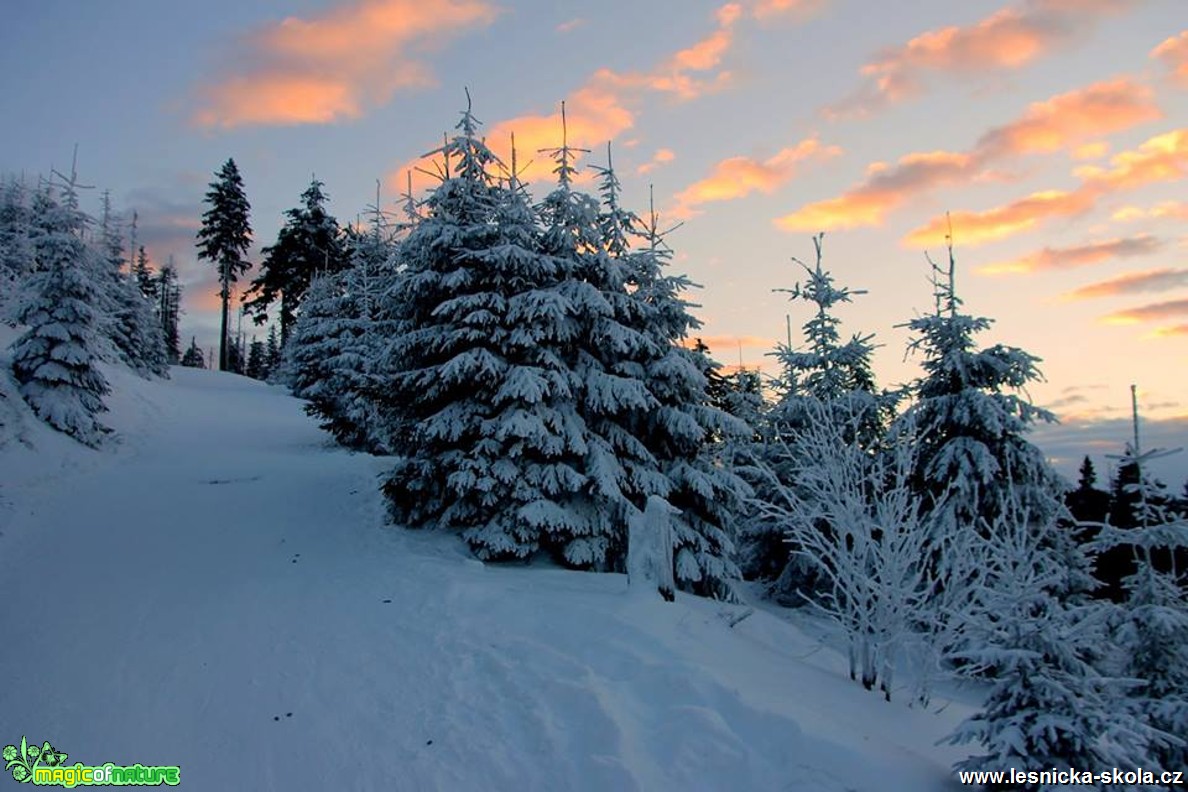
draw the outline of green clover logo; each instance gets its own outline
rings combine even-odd
[[[61,765],[68,755],[56,749],[46,740],[40,747],[35,744],[30,745],[23,735],[18,749],[17,745],[6,745],[0,753],[5,763],[5,770],[11,771],[13,778],[18,782],[24,783],[32,781],[34,770],[39,766],[56,767]]]

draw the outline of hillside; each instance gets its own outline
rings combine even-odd
[[[180,765],[183,787],[204,790],[398,789],[403,790],[934,790],[958,788],[948,767],[966,751],[934,745],[970,710],[953,703],[938,714],[884,701],[846,679],[844,659],[820,642],[820,629],[802,615],[761,610],[731,627],[744,608],[679,595],[674,605],[629,594],[624,576],[481,564],[452,537],[385,527],[376,480],[386,461],[335,449],[284,391],[236,376],[174,367],[171,381],[146,382],[107,368],[114,389],[105,418],[120,440],[103,451],[89,451],[36,423],[18,400],[3,399],[5,443],[0,448],[0,679],[1,744],[48,740],[73,762]]]

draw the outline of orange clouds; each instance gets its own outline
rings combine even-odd
[[[955,237],[955,243],[964,246],[972,246],[1004,238],[1033,228],[1043,220],[1054,217],[1069,217],[1088,211],[1094,204],[1094,196],[1084,191],[1072,192],[1053,190],[1034,193],[1003,206],[980,212],[952,212],[949,218],[938,217],[909,233],[903,243],[909,246],[928,246],[946,243],[950,221]]]
[[[370,108],[387,102],[396,91],[432,84],[431,74],[416,57],[426,44],[475,26],[491,24],[498,11],[484,0],[355,0],[308,19],[291,17],[249,35],[232,59],[233,64],[226,77],[199,88],[200,105],[193,119],[200,126],[230,128],[243,125],[325,123],[358,117]]]
[[[1146,305],[1113,313],[1102,318],[1105,323],[1126,325],[1158,320],[1188,316],[1188,299],[1180,299]]]
[[[1136,150],[1122,152],[1111,158],[1109,168],[1090,166],[1080,168],[1076,172],[1087,184],[1104,191],[1134,189],[1151,183],[1180,180],[1188,173],[1188,128],[1173,131],[1149,139]]]
[[[980,269],[981,273],[990,275],[1028,273],[1042,270],[1067,269],[1091,265],[1111,259],[1148,255],[1157,251],[1165,245],[1162,241],[1151,236],[1144,235],[1130,238],[1116,239],[1064,248],[1047,248],[1019,259],[993,264]]]
[[[1175,36],[1169,37],[1152,51],[1151,57],[1161,61],[1170,69],[1173,81],[1183,87],[1188,88],[1188,29]]]
[[[1083,181],[1074,191],[1047,191],[1036,193],[1003,206],[980,212],[955,212],[951,214],[952,225],[959,244],[974,245],[1004,238],[1034,228],[1042,221],[1055,217],[1068,217],[1083,213],[1094,207],[1101,196],[1116,192],[1137,189],[1152,183],[1180,180],[1188,174],[1188,129],[1180,129],[1152,137],[1134,150],[1120,152],[1111,158],[1109,167],[1085,166],[1074,171]],[[946,238],[948,223],[946,217],[938,217],[912,232],[902,241],[908,246],[941,244]]]
[[[775,221],[777,226],[788,231],[806,231],[833,230],[881,224],[886,214],[906,201],[911,195],[972,176],[978,164],[972,155],[952,152],[935,151],[905,155],[893,166],[877,163],[869,168],[866,181],[839,197],[810,204]]]
[[[700,41],[666,58],[652,71],[621,73],[603,67],[591,75],[583,86],[570,94],[566,100],[567,142],[574,149],[600,149],[608,142],[634,127],[638,102],[649,92],[668,93],[687,101],[728,83],[729,73],[718,68],[733,42],[733,27],[744,11],[739,3],[726,3],[715,12],[716,28]],[[505,163],[510,163],[511,135],[515,134],[522,180],[527,182],[552,178],[553,163],[538,152],[556,147],[561,143],[562,123],[559,111],[546,114],[526,114],[496,123],[486,135],[488,144]],[[389,176],[389,183],[404,191],[407,171],[428,165],[417,160],[403,165]],[[417,175],[414,186],[420,188],[432,182],[429,176]]]
[[[637,169],[637,174],[643,175],[652,171],[661,165],[671,162],[675,159],[675,153],[669,149],[662,148],[657,150],[650,161],[641,165]]]
[[[931,73],[979,74],[989,70],[1016,69],[1044,55],[1055,46],[1075,38],[1094,23],[1094,16],[1119,11],[1132,4],[1129,0],[1031,0],[1018,6],[1004,8],[969,26],[950,26],[924,32],[901,46],[884,52],[861,69],[864,83],[850,96],[826,109],[827,114],[837,116],[865,115],[922,92],[924,77]]]
[[[832,230],[882,224],[886,214],[906,202],[911,196],[936,188],[987,177],[990,164],[1008,157],[1049,152],[1078,144],[1087,139],[1126,129],[1161,117],[1150,89],[1129,79],[1121,78],[1094,84],[1031,104],[1018,119],[984,133],[970,152],[940,151],[908,154],[891,166],[879,163],[871,167],[866,180],[839,197],[811,204],[775,220],[778,226],[790,231]]]
[[[757,191],[769,194],[790,180],[795,174],[797,165],[806,161],[822,160],[838,155],[841,150],[835,146],[824,146],[815,138],[808,138],[792,147],[785,148],[770,158],[761,161],[743,156],[731,157],[716,164],[710,176],[691,185],[676,196],[678,207],[674,214],[686,217],[696,212],[696,207],[706,203],[738,199]]]
[[[1127,78],[1117,78],[1055,96],[1045,101],[1031,104],[1023,115],[1012,123],[990,130],[979,140],[976,149],[983,160],[1006,155],[1044,153],[1060,150],[1088,139],[1124,130],[1140,124],[1157,120],[1162,116],[1150,88]]]
[[[1125,206],[1115,211],[1112,215],[1113,220],[1122,222],[1150,218],[1170,218],[1182,220],[1188,220],[1188,202],[1167,201],[1158,204],[1148,209],[1132,206]]]
[[[1181,287],[1188,287],[1188,269],[1178,269],[1167,268],[1151,271],[1131,273],[1112,279],[1082,287],[1067,294],[1065,299],[1080,300],[1148,292],[1158,292]]]

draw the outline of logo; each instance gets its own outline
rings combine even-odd
[[[6,771],[11,771],[14,781],[42,786],[60,786],[70,788],[78,786],[151,786],[164,785],[175,786],[180,783],[180,768],[176,766],[161,766],[136,764],[124,766],[108,762],[95,766],[78,763],[66,765],[67,754],[54,748],[47,740],[40,745],[29,744],[23,735],[19,747],[15,745],[4,746],[2,753]]]

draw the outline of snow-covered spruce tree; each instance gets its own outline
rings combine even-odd
[[[36,267],[34,239],[36,231],[29,192],[21,180],[11,178],[0,187],[0,321],[13,322],[19,307],[15,299],[19,285]]]
[[[301,195],[302,206],[285,211],[286,221],[278,234],[276,242],[263,250],[264,257],[259,273],[244,296],[245,306],[258,325],[267,322],[269,306],[280,301],[279,319],[282,346],[287,342],[302,301],[316,272],[326,274],[342,269],[347,262],[342,243],[342,233],[336,219],[326,211],[327,194],[323,190],[324,184],[315,178]]]
[[[357,282],[358,273],[353,265],[344,270],[315,276],[306,293],[302,308],[285,349],[287,382],[295,395],[308,401],[304,411],[320,420],[320,427],[331,433],[338,442],[350,448],[378,451],[373,423],[376,417],[373,406],[364,394],[370,392],[370,381],[367,376],[374,351],[365,349],[363,338],[371,321]]]
[[[839,329],[841,322],[835,314],[836,307],[865,292],[837,285],[831,273],[822,266],[823,234],[813,237],[816,259],[812,267],[794,258],[809,278],[790,289],[776,289],[790,294],[792,300],[810,303],[813,313],[801,327],[805,343],[802,348],[793,348],[791,337],[773,353],[782,368],[775,380],[776,399],[765,414],[758,440],[752,448],[759,470],[744,470],[744,476],[752,476],[758,502],[783,500],[778,489],[772,490],[773,481],[780,488],[795,486],[797,470],[812,462],[821,438],[813,436],[809,451],[800,451],[799,433],[811,423],[832,412],[837,416],[828,420],[856,434],[851,439],[838,434],[837,441],[874,451],[898,399],[898,394],[877,391],[871,366],[872,336],[855,335],[843,343]],[[786,528],[779,520],[771,521],[766,510],[758,507],[743,520],[744,541],[741,554],[748,577],[769,580],[776,597],[794,602],[800,599],[794,591],[809,592],[817,582],[815,568],[804,555],[785,541]]]
[[[425,202],[426,215],[401,244],[399,288],[389,291],[386,308],[402,325],[386,350],[384,404],[397,461],[383,486],[396,521],[413,526],[436,525],[457,531],[481,559],[525,558],[546,545],[556,531],[580,532],[591,516],[582,495],[587,479],[579,472],[586,441],[572,391],[576,385],[564,354],[578,328],[569,318],[573,309],[557,285],[565,273],[538,249],[535,214],[513,173],[510,185],[498,186],[492,173],[498,159],[478,136],[479,123],[468,108],[462,115],[457,134],[438,151],[447,161],[443,179]]]
[[[648,494],[668,494],[651,452],[622,422],[629,411],[655,408],[656,402],[640,379],[642,368],[636,363],[628,372],[629,361],[645,357],[650,341],[631,322],[627,270],[618,258],[627,252],[626,226],[603,224],[598,200],[573,188],[575,150],[568,146],[563,119],[562,146],[550,152],[556,162],[557,185],[538,206],[542,227],[539,245],[559,272],[559,286],[577,327],[572,348],[566,353],[578,386],[573,395],[587,431],[581,469],[590,479],[592,502],[588,521],[564,530],[568,535],[561,539],[563,560],[572,566],[597,569],[617,569],[627,557],[628,521],[635,510],[643,510]]]
[[[913,483],[930,508],[946,508],[952,530],[985,532],[1002,522],[997,518],[1004,504],[1011,504],[1011,518],[1025,517],[1042,540],[1047,559],[1062,575],[1044,577],[1059,587],[1050,593],[1059,598],[1080,597],[1095,587],[1084,548],[1077,544],[1063,505],[1064,483],[1025,435],[1036,422],[1056,420],[1052,414],[1031,404],[1023,391],[1029,383],[1039,380],[1038,359],[1023,350],[999,344],[978,350],[974,337],[991,326],[991,320],[964,314],[955,289],[955,262],[950,245],[947,271],[932,264],[936,306],[935,312],[905,323],[915,334],[908,351],[922,351],[924,375],[912,385],[913,402],[897,421],[911,421],[920,447]],[[929,563],[942,567],[935,576],[938,581],[961,581],[961,590],[936,591],[938,639],[950,655],[964,648],[965,637],[949,623],[961,608],[953,603],[966,600],[965,591],[987,591],[986,587],[975,585],[988,568],[986,560],[973,553],[947,554],[942,540],[929,557]],[[994,553],[989,542],[976,546]]]
[[[12,368],[24,399],[44,422],[89,446],[97,446],[107,430],[95,417],[106,409],[101,398],[110,390],[97,366],[99,341],[95,306],[99,300],[98,290],[90,277],[94,270],[87,263],[89,252],[81,237],[86,218],[78,209],[72,183],[66,185],[63,203],[50,205],[40,220],[46,232],[38,237],[36,252],[39,270],[28,283],[32,298],[22,309],[17,319],[29,329],[12,344]]]
[[[1089,661],[1106,641],[1102,606],[1095,602],[1081,603],[1056,597],[1065,576],[1042,533],[1060,530],[1051,519],[1039,531],[1030,515],[1015,513],[1024,507],[1008,500],[997,507],[993,524],[980,531],[967,531],[969,537],[988,546],[976,555],[984,566],[984,574],[971,584],[975,591],[974,608],[963,615],[966,640],[958,658],[965,673],[989,679],[992,684],[981,712],[961,724],[947,740],[954,744],[979,743],[985,752],[958,764],[961,770],[1032,770],[1152,767],[1152,748],[1167,737],[1122,702],[1133,681],[1100,673]]]
[[[153,305],[144,295],[139,284],[123,270],[124,263],[121,235],[111,205],[109,192],[104,192],[102,202],[103,210],[100,226],[99,252],[92,260],[98,268],[95,279],[101,286],[101,305],[105,313],[105,331],[113,344],[119,359],[140,375],[168,376],[167,355],[159,321],[153,312]]]
[[[1120,581],[1124,595],[1112,636],[1112,644],[1120,649],[1120,672],[1141,682],[1131,694],[1130,705],[1154,728],[1181,738],[1180,742],[1164,740],[1152,746],[1152,752],[1163,768],[1173,770],[1188,767],[1188,683],[1188,588],[1182,564],[1177,562],[1188,549],[1188,516],[1176,510],[1163,485],[1147,476],[1144,464],[1169,453],[1158,450],[1140,452],[1136,401],[1134,444],[1127,443],[1121,466],[1134,470],[1134,480],[1125,491],[1133,499],[1133,525],[1122,528],[1105,524],[1095,542],[1103,550],[1128,552],[1132,558],[1131,572]]]
[[[710,404],[704,372],[709,366],[703,355],[684,345],[690,333],[701,325],[690,312],[692,305],[682,295],[695,285],[684,276],[665,273],[673,253],[665,241],[658,216],[653,207],[641,231],[641,247],[627,254],[629,295],[636,307],[644,335],[651,340],[656,356],[640,361],[628,361],[628,368],[643,362],[642,380],[660,407],[653,410],[632,410],[627,425],[652,453],[668,483],[668,493],[659,493],[680,513],[672,519],[676,583],[682,588],[718,598],[733,598],[732,583],[741,576],[735,561],[734,525],[743,497],[750,494],[747,484],[709,452],[714,437],[746,436],[751,427]],[[615,195],[610,178],[604,175],[604,195]],[[608,208],[618,205],[607,198]]]
[[[386,453],[388,444],[383,434],[375,393],[376,386],[383,381],[382,372],[377,366],[381,347],[386,344],[397,324],[384,312],[382,296],[390,284],[395,273],[389,272],[393,251],[377,196],[370,232],[362,233],[351,232],[347,237],[348,268],[340,274],[343,287],[343,304],[333,329],[337,347],[330,362],[331,388],[336,395],[333,415],[324,415],[328,422],[324,426],[346,445],[378,453]]]
[[[936,310],[904,324],[915,334],[908,351],[923,353],[924,376],[912,385],[913,402],[907,411],[919,429],[922,446],[915,478],[920,492],[933,500],[947,493],[946,501],[960,524],[972,525],[980,518],[990,525],[1002,503],[1017,501],[1033,521],[1045,522],[1059,514],[1063,485],[1042,454],[1025,436],[1035,423],[1056,421],[1054,414],[1033,405],[1022,392],[1028,384],[1043,380],[1037,366],[1039,359],[1020,349],[999,344],[978,350],[974,336],[990,328],[992,320],[959,312],[962,303],[955,291],[955,263],[950,246],[947,272],[933,264]],[[1009,471],[1012,493],[1005,492]]]

